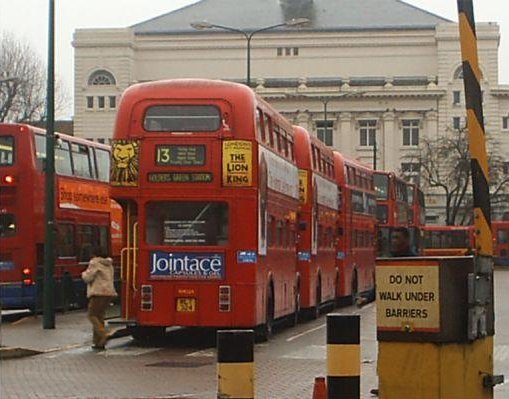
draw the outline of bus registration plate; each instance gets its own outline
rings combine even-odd
[[[196,302],[195,298],[177,298],[177,312],[195,312],[196,308]]]

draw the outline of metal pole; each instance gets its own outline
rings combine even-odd
[[[376,131],[374,135],[373,152],[373,169],[376,170],[377,168],[377,142]],[[369,137],[369,130],[368,132],[368,139]]]
[[[327,111],[327,105],[329,100],[325,99],[323,103],[324,105],[324,134],[323,141],[327,146],[327,136],[328,130]]]
[[[54,298],[54,266],[55,260],[54,245],[55,231],[54,216],[55,188],[54,135],[54,27],[55,23],[54,18],[54,0],[49,0],[48,44],[47,90],[47,113],[46,136],[46,183],[45,187],[46,195],[45,211],[46,215],[46,224],[44,254],[44,274],[43,297],[43,329],[55,329]]]
[[[247,71],[246,84],[249,88],[250,87],[251,77],[250,71],[251,53],[251,40],[253,36],[253,32],[252,34],[246,35],[247,43]]]

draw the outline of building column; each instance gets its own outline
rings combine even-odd
[[[424,117],[423,126],[424,131],[420,138],[425,138],[429,139],[434,140],[438,138],[438,115],[437,111],[433,110],[425,113]]]
[[[352,114],[349,112],[340,112],[337,119],[337,124],[338,128],[335,133],[334,143],[334,147],[343,154],[351,156],[355,153],[355,141],[354,132],[352,128]]]
[[[311,134],[312,134],[313,128],[311,121],[311,115],[306,111],[298,111],[295,119],[297,125],[304,128]]]
[[[380,135],[382,139],[377,141],[383,143],[382,147],[378,149],[379,159],[377,168],[391,171],[395,171],[399,169],[399,152],[401,144],[400,141],[395,123],[395,112],[389,111],[384,113],[382,117],[383,123],[383,128]]]

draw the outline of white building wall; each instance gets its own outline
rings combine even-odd
[[[358,120],[363,119],[377,119],[377,168],[399,171],[402,162],[418,158],[418,148],[402,145],[402,121],[407,118],[420,120],[420,137],[432,139],[451,131],[453,116],[466,117],[462,79],[453,79],[454,73],[461,64],[458,28],[456,23],[443,23],[434,29],[405,31],[295,32],[268,32],[256,35],[251,42],[251,80],[257,91],[293,122],[316,134],[316,122],[324,120],[324,101],[327,100],[327,120],[333,121],[333,146],[348,156],[359,158],[369,165],[373,165],[373,148],[360,146]],[[135,35],[130,28],[120,29],[95,29],[77,30],[74,37],[75,57],[75,134],[87,138],[111,138],[116,109],[87,108],[86,96],[116,96],[118,101],[124,89],[133,83],[161,79],[205,77],[246,81],[246,40],[239,35],[214,31],[167,35]],[[483,74],[484,106],[487,134],[499,140],[501,150],[509,155],[509,130],[501,131],[502,116],[509,116],[509,87],[498,85],[498,47],[500,38],[499,27],[493,23],[482,23],[477,26],[480,63]],[[90,86],[87,81],[91,73],[102,68],[115,76],[116,86]],[[277,56],[277,48],[298,48],[298,55]],[[336,79],[337,84],[317,85],[312,81],[325,78]],[[453,91],[461,91],[461,103],[453,104]],[[270,84],[275,78],[291,82],[277,87]],[[430,213],[440,210],[433,210],[433,194],[429,192]],[[369,77],[373,82],[358,83]],[[405,85],[402,76],[409,81]],[[410,80],[419,77],[419,82]]]

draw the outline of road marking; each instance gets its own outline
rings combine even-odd
[[[290,342],[301,337],[309,334],[320,329],[324,328],[326,325],[325,323],[311,329],[305,331],[301,333],[286,339],[286,342]]]
[[[203,350],[202,350],[190,353],[185,355],[185,356],[194,357],[215,357],[216,353],[215,352],[215,348],[211,348]]]
[[[309,345],[288,354],[281,356],[282,358],[297,359],[320,360],[326,359],[326,345]]]

